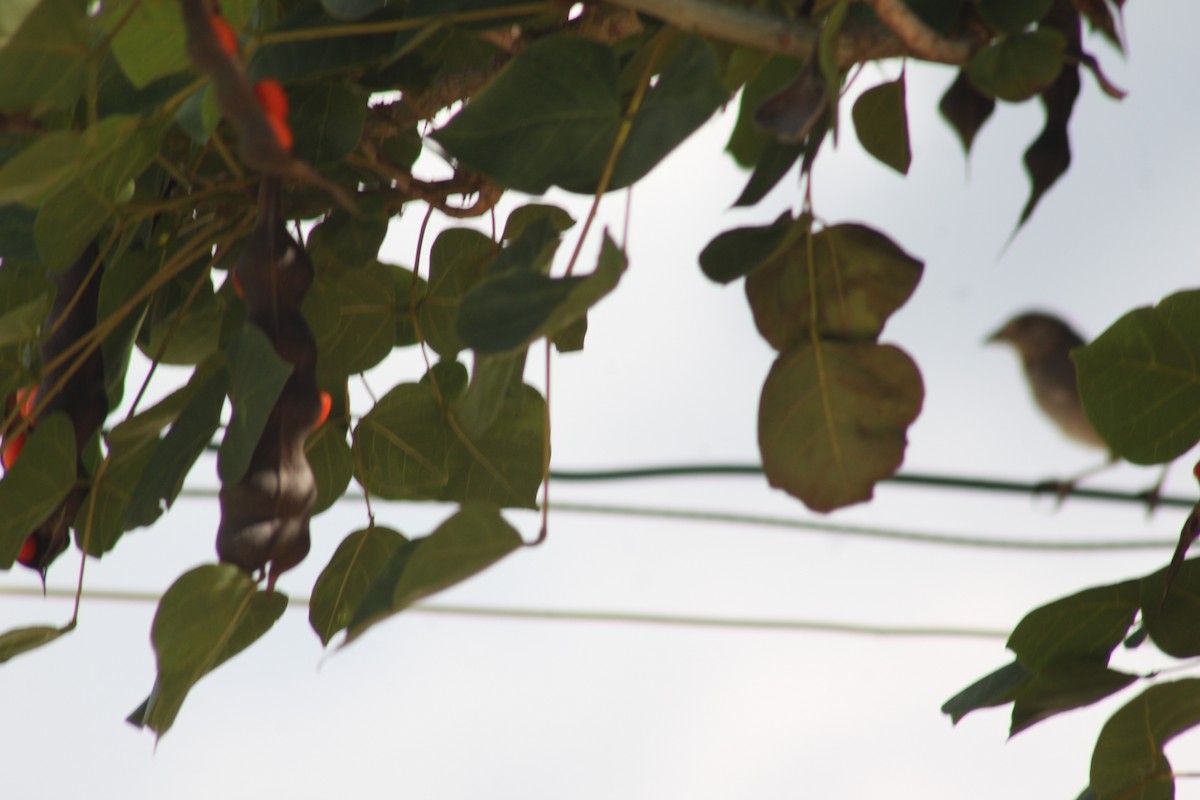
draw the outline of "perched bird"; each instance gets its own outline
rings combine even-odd
[[[1096,432],[1085,414],[1078,390],[1075,366],[1070,356],[1070,351],[1084,344],[1083,339],[1066,323],[1057,317],[1043,312],[1029,311],[1014,317],[988,338],[988,342],[1001,342],[1009,344],[1018,351],[1031,389],[1036,402],[1065,435],[1078,442],[1094,447],[1107,449],[1107,445]]]

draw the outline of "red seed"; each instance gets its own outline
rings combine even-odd
[[[19,413],[22,418],[31,420],[37,397],[37,387],[17,389],[16,394],[16,402],[20,409]]]
[[[291,151],[293,144],[293,135],[291,129],[284,120],[274,116],[268,116],[267,120],[273,131],[276,141],[283,150],[287,152]]]
[[[239,50],[236,34],[227,21],[218,14],[213,14],[210,18],[210,27],[219,45],[224,52],[231,56],[236,56]]]
[[[285,121],[289,112],[289,102],[285,91],[280,83],[276,80],[268,78],[261,80],[255,84],[254,89],[255,94],[260,104],[269,117],[273,117]]]
[[[327,391],[321,391],[320,394],[321,409],[319,417],[314,427],[314,429],[322,426],[327,420],[331,411],[332,405],[332,397]]]
[[[244,291],[239,279],[238,280],[236,265],[230,271],[230,280],[235,296],[240,299],[244,299]]]
[[[37,554],[37,544],[33,535],[29,535],[24,542],[17,557],[17,561],[23,565],[27,566],[31,566]]]
[[[1200,461],[1198,461],[1193,469],[1193,473],[1196,478],[1200,481]]]
[[[6,472],[12,468],[23,449],[27,436],[23,434],[10,440],[6,440],[3,445],[3,450],[0,459]]]

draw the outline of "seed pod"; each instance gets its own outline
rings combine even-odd
[[[260,190],[258,223],[235,267],[249,321],[263,331],[279,356],[294,367],[273,407],[244,476],[237,483],[224,485],[219,494],[222,517],[217,537],[217,551],[221,560],[234,564],[251,573],[267,574],[270,589],[279,575],[299,563],[307,555],[310,545],[309,520],[316,498],[316,481],[303,451],[306,437],[319,421],[322,405],[316,379],[317,345],[301,313],[301,303],[313,279],[313,265],[298,242],[289,235],[282,219],[279,178],[267,177]]]

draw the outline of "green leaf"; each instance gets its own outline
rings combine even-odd
[[[473,436],[463,430],[455,430],[447,453],[448,479],[440,494],[440,499],[457,502],[482,501],[502,507],[537,508],[536,496],[544,475],[547,454],[545,400],[535,388],[523,384],[516,387],[495,413],[495,419],[483,435]]]
[[[1062,34],[1055,30],[1043,28],[1035,31],[1008,36],[973,55],[966,67],[968,77],[977,88],[986,94],[1011,102],[1019,102],[1030,98],[1054,82],[1062,67],[1066,42]]]
[[[905,83],[902,75],[898,80],[881,84],[866,91],[857,99],[853,107],[852,116],[859,141],[867,152],[888,166],[906,175],[911,162],[911,155],[905,101]]]
[[[605,45],[568,35],[547,36],[524,48],[481,93],[433,137],[457,159],[505,186],[532,194],[542,194],[552,185],[580,193],[594,193],[613,146],[623,113],[615,53]],[[618,157],[609,189],[623,188],[642,177],[714,112],[727,97],[716,72],[716,61],[709,46],[696,38],[685,43],[646,95]]]
[[[334,636],[348,627],[371,586],[380,579],[395,553],[408,544],[408,539],[396,531],[383,527],[372,527],[351,533],[342,542],[314,585],[310,604],[309,619],[311,625],[325,646]]]
[[[306,457],[313,472],[317,488],[317,499],[311,514],[315,515],[331,507],[345,492],[354,471],[352,451],[346,440],[344,427],[331,419],[307,437],[305,448]]]
[[[1200,679],[1186,679],[1152,686],[1115,713],[1102,728],[1093,753],[1090,774],[1090,788],[1097,800],[1117,800],[1121,798],[1136,798],[1140,800],[1171,800],[1174,796],[1174,778],[1171,766],[1164,753],[1164,746],[1176,736],[1200,723]]]
[[[432,388],[427,384],[401,383],[383,396],[359,422],[353,437],[357,479],[371,494],[387,499],[410,499],[436,496],[449,479],[446,457],[449,436],[442,409]]]
[[[246,322],[234,336],[228,348],[230,379],[230,396],[234,409],[218,453],[217,470],[221,481],[226,484],[236,484],[244,476],[268,419],[284,386],[293,370],[293,365],[279,357],[273,344],[257,326]]]
[[[190,381],[186,402],[165,437],[157,444],[144,472],[144,478],[138,484],[126,507],[124,524],[127,529],[153,524],[163,512],[163,502],[168,508],[180,492],[187,474],[198,457],[205,450],[218,428],[229,381],[228,371],[219,357],[197,369]]]
[[[747,84],[742,91],[736,125],[725,148],[740,166],[747,168],[755,166],[760,160],[771,139],[755,122],[755,114],[765,100],[793,81],[801,68],[800,62],[779,56],[771,58]]]
[[[444,231],[437,237],[430,251],[429,278],[425,297],[422,301],[419,313],[420,329],[427,343],[443,358],[450,358],[466,347],[455,332],[455,323],[463,296],[482,279],[488,264],[496,252],[494,242],[479,232],[462,228],[452,228]]]
[[[38,4],[40,0],[8,0],[0,6],[0,48],[4,47],[30,13]]]
[[[288,601],[285,595],[272,591],[258,591],[255,582],[232,564],[200,566],[184,574],[169,588],[160,601],[151,632],[151,638],[156,654],[158,672],[155,686],[146,702],[128,720],[137,727],[150,727],[160,737],[171,727],[190,690],[202,677],[251,644],[268,631],[283,613]]]
[[[1043,196],[1068,169],[1071,161],[1071,152],[1068,128],[1073,108],[1081,87],[1078,66],[1072,65],[1061,70],[1053,84],[1041,93],[1040,99],[1046,111],[1046,122],[1039,135],[1024,153],[1023,162],[1031,184],[1030,195],[1020,217],[1020,225],[1028,220]]]
[[[477,355],[473,362],[470,384],[455,406],[455,414],[465,433],[471,437],[481,436],[492,426],[502,407],[514,394],[522,384],[528,350],[527,349],[504,355]]]
[[[14,307],[5,310],[0,320],[0,345],[6,345],[34,340],[38,337],[40,328],[50,308],[52,300],[48,295],[43,294]]]
[[[349,270],[368,267],[376,262],[380,248],[387,233],[390,216],[382,204],[371,205],[368,201],[358,200],[358,214],[335,211],[312,229],[307,238],[306,250],[313,264],[319,280],[327,273],[340,275]]]
[[[317,341],[318,355],[317,373],[319,382],[326,384],[336,383],[349,375],[366,371],[380,362],[393,350],[396,338],[396,327],[399,316],[396,292],[397,285],[396,268],[373,260],[368,266],[335,274],[321,271],[301,307]]]
[[[734,207],[745,207],[755,205],[772,190],[806,150],[806,144],[783,144],[772,139],[767,142],[747,184],[735,202]]]
[[[365,35],[340,35],[338,28],[316,3],[305,3],[298,6],[273,28],[271,32],[300,31],[318,29],[326,35],[306,40],[286,41],[264,45],[256,50],[249,65],[251,80],[273,77],[285,85],[308,79],[330,76],[371,65],[396,53],[397,33],[388,31]],[[386,12],[367,18],[364,22],[386,20]],[[403,14],[407,4],[394,4],[397,14]],[[407,36],[412,34],[403,32],[399,36]]]
[[[561,353],[579,352],[583,350],[588,326],[588,319],[586,314],[561,330],[551,338],[556,349]]]
[[[133,526],[127,523],[126,510],[130,499],[134,494],[156,449],[157,437],[142,440],[126,439],[115,444],[110,441],[110,448],[104,464],[94,475],[88,494],[82,504],[75,537],[78,545],[90,555],[98,557],[112,550],[122,535]],[[89,531],[85,527],[89,521],[91,526]]]
[[[964,152],[969,154],[974,138],[995,109],[995,100],[990,96],[982,93],[973,86],[964,70],[960,70],[955,80],[941,98],[938,108],[941,115],[957,133]]]
[[[5,510],[0,516],[0,569],[10,569],[29,534],[55,511],[75,485],[77,457],[73,423],[65,413],[59,412],[38,420],[37,427],[30,434],[20,457],[0,480],[0,508]]]
[[[924,398],[921,377],[913,361],[899,348],[871,344],[823,341],[816,344],[801,343],[781,354],[772,367],[763,388],[759,409],[758,436],[764,470],[771,485],[797,497],[813,510],[828,511],[872,498],[874,483],[895,473],[903,459],[907,428],[917,416]]]
[[[142,88],[160,77],[190,68],[186,47],[186,38],[180,10],[177,4],[154,2],[131,3],[126,1],[106,5],[103,20],[110,34],[115,33],[112,40],[113,52],[123,72],[135,88]]]
[[[0,205],[19,202],[35,207],[45,200],[60,184],[76,172],[86,160],[87,154],[82,136],[76,133],[55,131],[43,135],[0,167]]]
[[[6,632],[0,636],[0,663],[4,663],[17,656],[38,648],[58,638],[72,629],[73,625],[62,628],[47,626],[36,626],[14,629]]]
[[[108,320],[127,302],[137,289],[145,285],[159,267],[162,253],[157,250],[135,250],[125,252],[120,258],[107,264],[101,277],[97,310],[97,320]],[[135,340],[150,303],[147,299],[120,321],[110,334],[104,338],[101,348],[105,374],[105,385],[109,408],[119,408],[124,393],[126,376]]]
[[[1112,651],[1121,643],[1134,619],[1140,604],[1139,584],[1136,580],[1088,589],[1045,605],[1027,614],[1013,631],[1007,646],[1014,651],[1022,665],[1031,671],[1038,672],[1061,663],[1107,664]]]
[[[809,266],[808,218],[802,218],[794,224],[786,245],[747,277],[745,289],[759,332],[775,348],[782,351],[809,340],[813,323],[810,274],[815,275],[817,330],[822,335],[851,340],[876,340],[889,316],[906,302],[920,279],[924,267],[882,233],[855,223],[830,226],[812,237],[813,266]]]
[[[1019,33],[1033,24],[1042,20],[1049,12],[1055,0],[979,0],[977,7],[980,14],[993,28],[1002,33],[1008,34]]]
[[[1137,681],[1139,676],[1113,670],[1098,664],[1085,662],[1075,663],[1068,662],[1054,665],[1037,672],[1027,684],[1023,685],[1015,698],[1010,729],[1010,737],[1056,714],[1090,705],[1123,689]]]
[[[366,592],[348,627],[347,643],[355,639],[376,623],[435,593],[461,582],[490,566],[522,545],[521,537],[500,515],[494,507],[479,503],[466,505],[429,535],[409,542],[395,552],[383,570]]]
[[[1005,704],[1013,701],[1022,687],[1033,677],[1018,661],[1014,661],[977,681],[961,691],[942,705],[941,711],[951,717],[955,725],[970,712],[981,709]]]
[[[547,219],[555,231],[562,233],[574,226],[575,221],[568,212],[557,206],[546,204],[531,203],[516,208],[509,214],[501,239],[505,241],[516,241],[530,225],[543,219]]]
[[[1154,307],[1137,308],[1121,318],[1094,341],[1072,353],[1078,372],[1079,391],[1089,420],[1116,455],[1137,464],[1165,463],[1188,451],[1200,437],[1200,315],[1200,289],[1171,295]]]
[[[542,337],[552,336],[575,321],[616,286],[628,265],[626,258],[606,232],[596,268],[589,276],[554,278],[531,271],[511,271],[487,278],[463,297],[455,329],[459,338],[478,353],[487,354],[510,352],[524,347]]]
[[[1165,568],[1143,578],[1141,582],[1140,601],[1145,629],[1158,649],[1174,658],[1192,658],[1200,654],[1200,628],[1196,624],[1197,614],[1200,614],[1200,560],[1190,559],[1182,562],[1170,585],[1169,591],[1164,588],[1169,568]]]
[[[288,122],[295,134],[294,152],[296,156],[314,164],[326,164],[340,161],[356,149],[361,138],[367,114],[368,94],[354,85],[327,82],[313,87],[304,88],[298,87],[289,90],[290,110]]]
[[[770,226],[755,226],[741,227],[720,233],[700,252],[699,261],[702,270],[709,279],[719,283],[729,283],[751,272],[770,257],[784,240],[791,229],[793,221],[789,212],[785,212]]]
[[[41,0],[22,21],[20,26],[0,51],[0,112],[10,113],[28,110],[39,117],[48,109],[67,109],[76,102],[83,88],[89,49],[90,28],[86,0]],[[0,176],[0,185],[6,184]]]

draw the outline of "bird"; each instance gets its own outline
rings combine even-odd
[[[1091,447],[1110,450],[1087,418],[1079,393],[1075,365],[1070,356],[1071,351],[1085,344],[1083,339],[1065,320],[1044,311],[1030,310],[1014,316],[988,338],[988,342],[1009,344],[1019,353],[1034,400],[1065,436],[1077,442]]]

